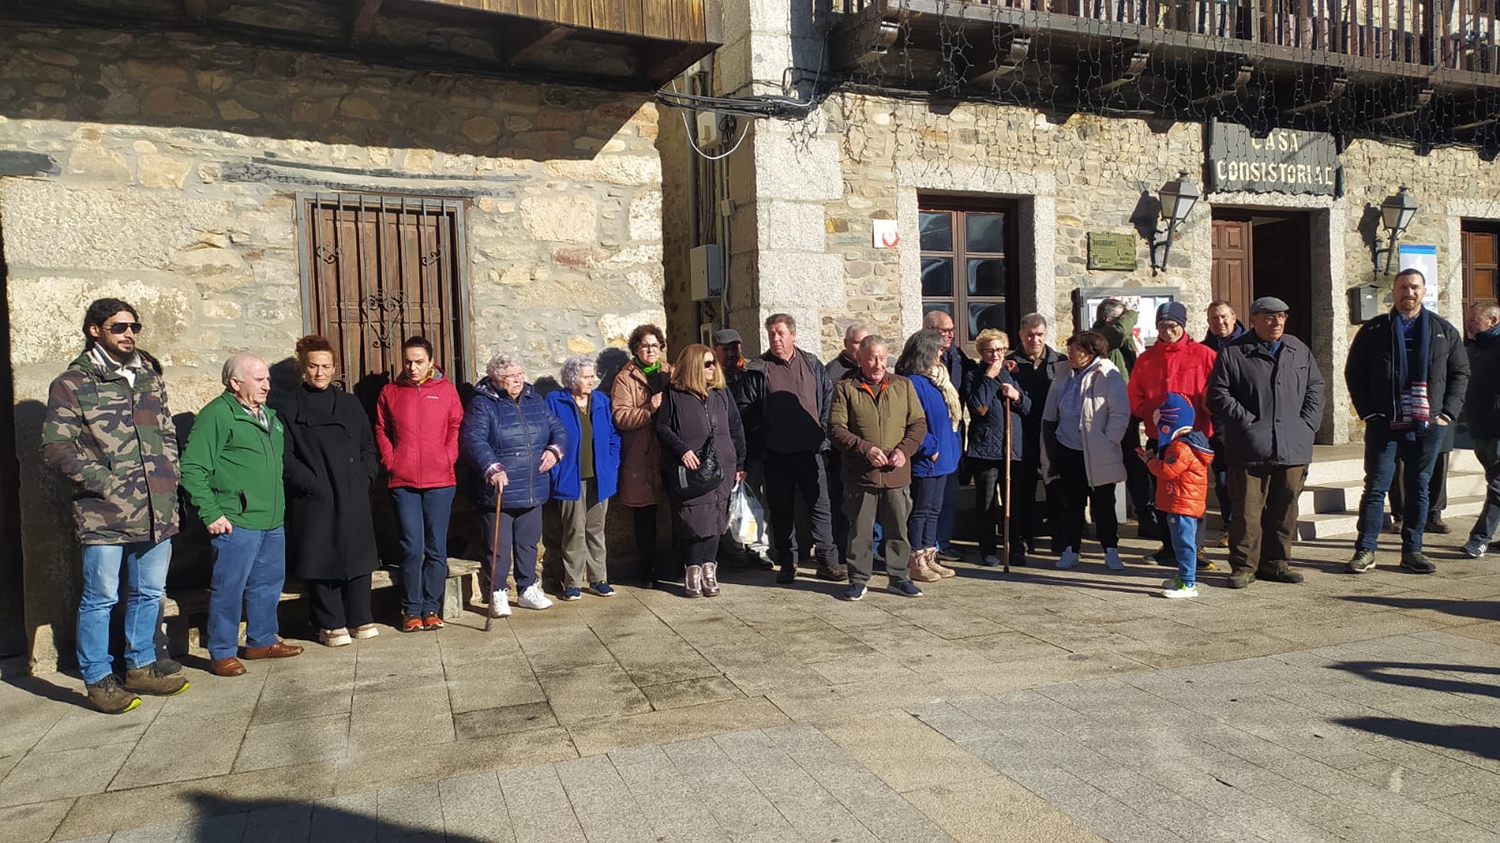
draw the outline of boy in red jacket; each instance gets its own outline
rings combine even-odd
[[[1197,526],[1205,511],[1209,473],[1214,453],[1205,435],[1194,429],[1195,413],[1190,401],[1179,393],[1168,393],[1165,400],[1154,415],[1159,454],[1153,455],[1143,449],[1137,451],[1157,480],[1155,504],[1158,512],[1166,514],[1166,524],[1176,557],[1179,571],[1177,578],[1163,583],[1162,596],[1175,599],[1197,597],[1196,570]]]

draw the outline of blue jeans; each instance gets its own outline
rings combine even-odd
[[[937,547],[949,552],[954,533],[959,495],[959,471],[956,470],[942,478],[944,482],[940,513],[938,517],[934,542],[924,546],[928,547]],[[923,547],[916,543],[916,539],[912,538],[913,547]]]
[[[236,656],[238,649],[238,629],[243,609],[246,625],[246,647],[253,648],[271,646],[278,641],[277,609],[285,578],[285,547],[284,528],[259,531],[235,526],[231,533],[215,536],[211,541],[215,554],[212,576],[208,621],[208,650],[211,658],[217,660]]]
[[[1178,567],[1178,578],[1185,587],[1195,586],[1196,566],[1197,537],[1200,518],[1172,513],[1166,513],[1166,522]]]
[[[1483,507],[1474,527],[1471,531],[1470,537],[1488,543],[1493,539],[1496,529],[1500,527],[1500,441],[1494,440],[1475,439],[1473,444],[1476,457],[1481,464],[1486,478],[1486,495]]]
[[[155,635],[160,606],[171,555],[170,541],[156,543],[142,542],[119,545],[85,545],[82,549],[83,588],[78,612],[76,654],[86,684],[96,683],[114,671],[109,646],[111,613],[119,598],[122,567],[126,570],[125,655],[127,668],[138,668],[156,663]]]
[[[1388,420],[1377,416],[1366,423],[1364,464],[1365,478],[1359,513],[1356,550],[1374,550],[1383,523],[1385,500],[1398,460],[1404,463],[1403,480],[1405,496],[1401,537],[1403,552],[1420,552],[1428,513],[1430,480],[1443,440],[1443,430],[1435,424],[1425,430],[1391,430]]]
[[[420,617],[425,614],[441,614],[447,575],[447,536],[452,505],[456,488],[449,486],[423,489],[404,487],[391,488],[391,493],[400,528],[400,535],[403,612],[409,617]]]
[[[949,478],[956,478],[956,473],[932,477],[913,477],[911,484],[912,507],[907,523],[909,540],[912,547],[919,550],[939,547],[939,527],[942,509],[946,498],[945,491]]]

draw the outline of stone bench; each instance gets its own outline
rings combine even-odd
[[[168,648],[173,655],[185,654],[191,645],[206,643],[206,620],[209,604],[209,589],[170,590],[163,602],[162,616],[167,626]],[[461,615],[466,604],[466,596],[474,593],[476,586],[473,579],[480,569],[480,562],[466,559],[449,558],[442,610],[443,620],[454,620]],[[391,587],[398,584],[390,569],[381,568],[372,573],[372,591]],[[282,602],[300,599],[305,596],[305,584],[299,580],[288,580],[280,597]]]

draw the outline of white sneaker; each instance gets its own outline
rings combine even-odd
[[[552,601],[546,597],[539,585],[535,583],[523,591],[518,598],[517,602],[520,607],[536,610],[543,610],[553,606]]]
[[[1079,554],[1072,548],[1070,547],[1065,549],[1059,558],[1056,564],[1057,568],[1062,569],[1071,568],[1078,564],[1079,560]]]
[[[1164,588],[1161,593],[1163,597],[1170,599],[1196,598],[1199,595],[1195,585],[1189,586],[1183,584],[1178,580],[1173,579],[1169,586]]]
[[[1117,571],[1124,570],[1124,565],[1120,558],[1117,548],[1106,548],[1105,555],[1106,565],[1108,569]]]
[[[509,601],[509,596],[508,589],[501,589],[493,592],[492,596],[490,614],[491,618],[497,618],[508,617],[513,613]]]

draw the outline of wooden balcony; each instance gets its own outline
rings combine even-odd
[[[721,41],[721,0],[47,0],[0,0],[0,27],[6,19],[84,27],[122,29],[180,29],[252,43],[337,54],[374,63],[462,74],[514,76],[622,89],[654,90],[712,51]]]
[[[1495,148],[1500,117],[1500,27],[1493,0],[965,0],[840,0],[843,16],[835,28],[832,54],[838,68],[878,85],[928,90],[953,98],[990,98],[1074,108],[1189,117],[1250,115],[1265,125],[1295,125],[1356,134],[1395,134],[1421,143],[1464,142]]]

